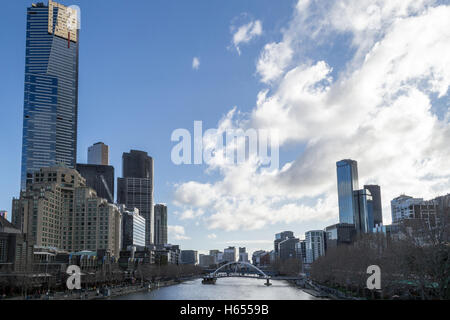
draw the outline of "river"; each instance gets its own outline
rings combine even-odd
[[[201,283],[201,279],[192,280],[176,285],[165,287],[148,292],[142,292],[130,294],[122,296],[113,297],[114,300],[313,300],[318,299],[313,296],[291,285],[285,281],[273,280],[271,286],[264,286],[265,281],[260,279],[236,278],[219,278],[215,285],[205,285]]]

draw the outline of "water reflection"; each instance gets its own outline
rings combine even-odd
[[[314,300],[316,298],[306,293],[300,289],[292,286],[285,281],[271,281],[272,285],[268,287],[264,285],[264,280],[257,279],[237,278],[221,278],[213,285],[202,285],[201,279],[185,282],[181,284],[162,288],[149,292],[143,292],[112,298],[119,300]]]

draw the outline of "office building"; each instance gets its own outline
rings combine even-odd
[[[326,227],[325,232],[326,230],[326,239],[327,249],[334,248],[338,246],[346,244],[350,244],[354,241],[356,233],[355,225],[351,224],[339,223]]]
[[[152,245],[154,241],[154,216],[153,193],[154,188],[153,171],[153,160],[146,152],[131,150],[130,153],[123,153],[123,178],[118,178],[118,191],[117,195],[119,204],[123,204],[128,208],[138,208],[140,213],[146,219],[146,246]]]
[[[181,263],[184,264],[196,265],[198,262],[197,255],[197,251],[193,250],[181,250]]]
[[[155,263],[160,265],[171,264],[176,265],[180,264],[180,259],[181,251],[178,245],[164,244],[162,245],[156,245],[155,256]]]
[[[371,233],[374,227],[375,227],[374,223],[373,212],[373,202],[372,197],[369,190],[365,189],[361,189],[363,190],[358,190],[354,191],[354,201],[356,212],[354,219],[354,223],[356,230],[357,234],[362,233]]]
[[[231,246],[225,249],[224,250],[223,256],[223,260],[227,262],[235,262],[236,260],[236,248]]]
[[[246,248],[244,247],[240,247],[239,250],[239,256],[238,261],[240,262],[244,262],[248,263],[249,262],[248,257],[248,253],[246,252]]]
[[[167,213],[167,205],[163,204],[156,204],[154,207],[154,235],[155,233],[154,241],[155,245],[166,244],[168,243],[168,236]]]
[[[309,264],[313,263],[317,259],[321,256],[325,255],[326,243],[325,244],[326,238],[325,231],[321,230],[313,230],[305,233],[306,251],[306,263]]]
[[[131,247],[145,247],[145,220],[139,213],[139,211],[136,207],[132,210],[126,209],[124,205],[119,205],[119,209],[122,215],[122,249],[126,250]]]
[[[355,217],[357,213],[356,210],[356,206],[354,196],[354,191],[359,190],[357,162],[349,159],[345,159],[337,162],[336,164],[337,168],[337,180],[338,194],[339,216],[339,222],[342,223],[354,224]]]
[[[76,169],[86,181],[86,185],[96,191],[97,196],[106,199],[110,203],[115,203],[114,199],[115,185],[115,177],[114,167],[106,165],[82,164],[77,164]]]
[[[4,210],[0,210],[0,217],[4,217],[2,218],[7,219],[8,213],[8,212]]]
[[[33,257],[33,243],[27,241],[26,236],[22,234],[20,230],[15,227],[7,220],[0,215],[0,273],[20,272],[28,271],[28,267],[31,265]]]
[[[290,259],[294,259],[297,257],[296,252],[296,245],[299,241],[299,239],[297,238],[287,238],[279,243],[278,245],[278,249],[279,259],[283,261],[286,260]]]
[[[294,235],[292,231],[285,231],[275,235],[274,246],[274,253],[278,258],[279,256],[279,243],[285,240],[290,238],[294,238]]]
[[[95,165],[103,165],[108,166],[109,164],[109,146],[106,145],[102,142],[98,142],[88,148],[88,164]]]
[[[373,214],[374,226],[383,224],[382,209],[381,195],[381,191],[380,186],[376,185],[366,185],[365,184],[364,189],[370,190],[369,191],[372,197],[373,205]]]
[[[78,102],[78,65],[79,61],[78,12],[58,3],[49,0],[47,7],[42,3],[33,4],[27,10],[24,101],[21,176],[21,189],[25,190],[27,182],[31,182],[33,173],[43,168],[63,164],[70,168],[74,168],[76,163]]]
[[[120,250],[121,232],[121,215],[117,206],[109,203],[105,199],[98,197],[94,190],[86,186],[85,180],[76,170],[61,166],[43,168],[37,172],[33,173],[32,182],[27,184],[27,189],[21,192],[20,199],[13,199],[13,213],[19,216],[13,218],[16,227],[28,236],[31,241],[37,246],[52,247],[67,251],[87,251],[107,250],[113,256],[118,256]]]

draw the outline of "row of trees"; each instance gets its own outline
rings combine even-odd
[[[395,237],[389,237],[383,234],[367,234],[360,237],[353,245],[341,246],[328,250],[326,255],[315,261],[311,267],[311,278],[321,284],[346,291],[355,295],[364,296],[370,292],[366,289],[366,281],[369,276],[366,272],[369,265],[378,265],[381,270],[381,295],[386,298],[396,295],[408,298],[415,297],[421,299],[450,299],[450,233],[449,214],[448,210],[440,214],[436,224],[430,225],[426,220],[410,220],[401,224],[399,232]]]

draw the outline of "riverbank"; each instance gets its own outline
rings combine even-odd
[[[104,291],[108,294],[103,294],[92,288],[79,290],[53,293],[48,296],[46,294],[36,295],[31,295],[26,298],[22,296],[19,296],[7,298],[4,300],[92,300],[107,299],[120,296],[142,292],[147,292],[161,288],[176,285],[188,281],[201,278],[198,276],[184,278],[153,282],[150,283],[138,284],[117,285],[107,286]]]

